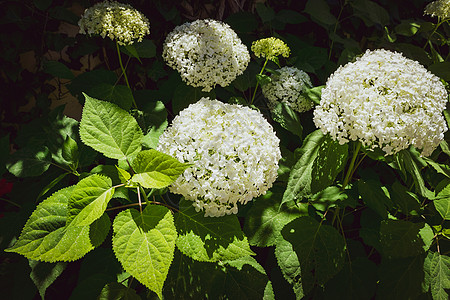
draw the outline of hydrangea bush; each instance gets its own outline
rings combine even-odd
[[[2,91],[15,92],[15,98],[0,105],[1,129],[0,154],[0,271],[3,299],[20,299],[206,299],[447,299],[450,286],[450,183],[449,108],[448,0],[425,3],[410,0],[406,11],[405,5],[369,0],[347,1],[232,1],[153,1],[99,2],[84,10],[85,2],[75,0],[70,7],[55,1],[35,0],[29,3],[8,0],[2,8]],[[28,61],[32,55],[37,64],[23,70],[16,65]],[[81,34],[71,35],[71,27]]]

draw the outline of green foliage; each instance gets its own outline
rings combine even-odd
[[[236,216],[232,215],[216,218],[204,217],[204,211],[197,212],[188,200],[180,200],[180,210],[175,215],[175,222],[179,235],[176,242],[177,248],[184,254],[198,261],[209,262],[232,260],[238,259],[245,256],[254,255],[250,248],[248,240],[240,228],[239,222]]]
[[[179,177],[190,165],[182,163],[168,155],[157,151],[153,149],[140,151],[133,161],[132,166],[135,173],[131,178],[131,182],[139,184],[146,188],[163,188],[169,185]]]
[[[143,136],[141,129],[134,118],[116,105],[103,101],[98,100],[85,95],[86,101],[83,111],[83,115],[80,124],[80,137],[84,143],[108,157],[115,159],[125,159],[130,158],[137,154],[141,149],[141,140]]]
[[[18,240],[13,246],[4,251],[18,253],[30,259],[46,262],[67,261],[73,261],[80,258],[100,244],[104,240],[109,229],[105,229],[104,224],[110,222],[108,218],[102,217],[90,225],[80,226],[66,226],[69,199],[74,187],[68,187],[54,194],[39,204],[26,223]]]
[[[173,256],[177,234],[174,223],[173,216],[167,208],[155,205],[148,205],[141,213],[134,209],[128,209],[118,214],[114,221],[113,249],[116,256],[126,271],[151,290],[155,292],[161,299],[163,284],[167,275]]]
[[[30,276],[37,288],[42,299],[45,299],[45,293],[48,287],[59,277],[66,267],[68,263],[64,262],[50,263],[41,262],[33,260],[29,260],[30,268],[31,266],[31,271]]]

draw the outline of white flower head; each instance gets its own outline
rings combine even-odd
[[[193,205],[197,211],[204,210],[206,216],[223,216],[227,214],[236,214],[238,210],[237,203],[245,204],[254,198],[265,193],[271,187],[277,176],[278,162],[281,157],[279,146],[279,141],[272,127],[258,111],[239,105],[226,104],[219,101],[203,98],[182,111],[174,119],[172,123],[159,138],[158,150],[177,158],[181,162],[193,163],[193,166],[187,169],[170,187],[171,192],[181,194],[187,199],[193,201]]]
[[[311,81],[307,73],[294,67],[284,67],[276,71],[280,74],[271,74],[271,82],[270,82],[262,86],[263,95],[267,98],[269,108],[272,109],[280,102],[284,102],[299,113],[307,111],[313,108],[314,104],[313,102],[301,95],[308,87],[312,87]]]
[[[372,51],[367,50],[365,54],[354,62],[342,66],[329,77],[325,87],[322,91],[321,101],[314,111],[314,123],[324,134],[328,133],[342,144],[352,140],[358,140],[364,145],[373,148],[380,147],[388,156],[412,145],[422,150],[422,156],[429,156],[444,138],[444,133],[448,129],[442,113],[447,103],[447,91],[439,78],[428,71],[417,62],[404,57],[399,53],[380,49]]]
[[[219,21],[208,19],[203,20],[198,20],[178,26],[166,37],[163,47],[163,58],[168,66],[176,70],[180,73],[182,79],[189,85],[196,87],[203,87],[203,91],[209,92],[214,86],[218,84],[224,87],[228,85],[239,75],[243,73],[249,63],[250,57],[247,47],[241,41],[235,32],[231,29],[229,25]]]
[[[438,0],[430,3],[425,7],[424,14],[427,14],[432,16],[432,17],[436,16],[443,19],[448,18],[450,17],[450,0]]]
[[[143,37],[149,33],[149,20],[141,13],[128,4],[124,4],[114,1],[108,1],[108,0],[96,4],[85,11],[78,23],[81,34],[95,35],[99,35],[103,38],[108,37],[112,40],[116,40],[119,45],[128,45],[132,44],[137,40],[138,42],[142,41]]]

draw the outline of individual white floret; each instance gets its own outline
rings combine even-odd
[[[265,193],[271,187],[277,176],[278,162],[281,157],[279,142],[272,127],[258,111],[239,105],[226,104],[219,101],[202,98],[196,103],[183,110],[174,119],[172,123],[159,138],[158,150],[173,156],[182,162],[193,163],[170,187],[171,192],[180,194],[192,202],[197,211],[203,210],[206,216],[223,216],[227,214],[236,214],[238,210],[237,203],[245,204],[254,198]]]
[[[227,86],[239,75],[243,73],[249,63],[250,57],[247,47],[241,41],[235,32],[231,29],[229,25],[219,21],[208,19],[203,20],[198,20],[178,26],[166,37],[163,47],[163,58],[168,66],[178,71],[182,79],[189,85],[196,87],[203,87],[202,90],[208,92],[218,84],[223,87]]]
[[[143,37],[149,33],[149,20],[141,13],[128,4],[124,4],[114,1],[104,1],[99,3],[98,3],[87,9],[85,11],[78,23],[81,34],[95,35],[99,35],[103,38],[108,37],[112,40],[116,40],[119,45],[131,45],[137,40],[138,42],[142,41]]]
[[[278,103],[283,102],[290,106],[294,110],[300,113],[313,109],[314,103],[302,96],[302,94],[308,87],[312,87],[310,79],[307,73],[294,67],[284,67],[276,71],[280,74],[271,74],[271,82],[270,82],[262,86],[263,95],[267,98],[269,108],[272,109],[277,106]]]
[[[393,154],[412,145],[422,150],[421,154],[425,156],[430,155],[443,139],[448,127],[442,114],[447,102],[447,91],[439,78],[428,71],[417,62],[404,57],[399,53],[381,49],[373,51],[367,50],[365,54],[354,62],[342,66],[329,77],[323,90],[320,104],[314,109],[314,123],[324,134],[328,133],[342,144],[350,140],[359,141],[365,146],[379,147],[388,155]]]

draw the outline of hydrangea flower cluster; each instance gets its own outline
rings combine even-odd
[[[253,42],[251,49],[258,58],[261,57],[274,61],[279,55],[281,55],[286,58],[290,56],[290,48],[281,40],[277,38],[271,37],[269,38],[261,39]]]
[[[241,41],[237,35],[230,26],[222,22],[210,19],[205,19],[183,24],[175,28],[166,38],[163,47],[163,58],[168,66],[176,70],[180,73],[182,79],[189,85],[196,87],[203,87],[203,91],[208,92],[218,84],[224,87],[230,84],[236,77],[244,72],[250,60],[250,56],[247,48]]]
[[[429,156],[443,139],[447,126],[442,113],[445,108],[447,100],[447,91],[439,78],[428,71],[417,62],[406,58],[399,53],[380,49],[373,51],[368,50],[365,54],[354,62],[342,66],[329,77],[323,90],[320,105],[316,106],[314,113],[314,124],[324,132],[328,133],[342,144],[352,140],[359,140],[364,146],[379,147],[388,155],[394,154],[412,145],[422,150],[422,156]]]
[[[149,20],[141,13],[128,4],[124,4],[114,1],[105,1],[96,4],[85,11],[78,23],[81,34],[95,35],[99,35],[103,38],[108,37],[112,40],[116,40],[119,45],[131,45],[137,40],[138,42],[142,41],[143,37],[149,33]]]
[[[271,82],[270,82],[262,86],[263,95],[268,99],[268,105],[271,110],[280,102],[284,102],[294,110],[301,113],[309,110],[313,108],[314,103],[302,96],[302,92],[308,87],[312,87],[312,84],[307,73],[294,67],[284,67],[276,71],[280,74],[271,74]]]
[[[245,204],[253,198],[263,194],[271,187],[277,176],[278,162],[281,157],[279,146],[279,141],[272,127],[258,111],[239,105],[226,104],[219,101],[202,98],[196,103],[183,110],[175,117],[171,126],[160,136],[157,150],[176,157],[179,161],[193,164],[170,187],[171,192],[181,194],[187,199],[193,201],[193,205],[197,211],[204,210],[206,216],[218,217],[227,214],[236,214],[238,210],[237,203]]]
[[[424,13],[432,16],[436,16],[443,19],[448,18],[450,17],[450,0],[438,0],[428,4],[425,9]]]

